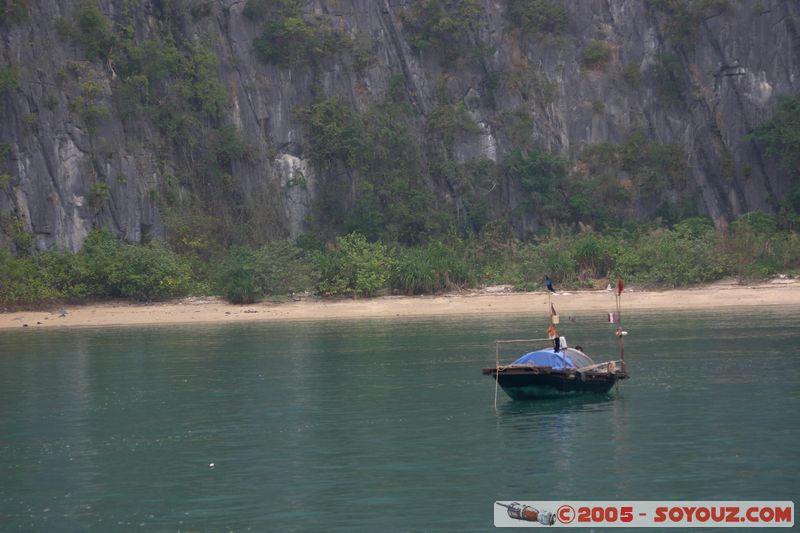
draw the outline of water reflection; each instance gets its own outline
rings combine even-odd
[[[318,530],[323,531],[489,530],[493,501],[512,499],[789,499],[800,491],[797,478],[800,425],[800,359],[785,356],[800,351],[797,315],[748,318],[748,335],[742,334],[741,317],[644,317],[627,321],[632,334],[626,343],[634,376],[609,395],[586,395],[526,402],[510,401],[501,391],[496,412],[493,405],[494,383],[479,370],[494,363],[493,338],[521,335],[531,327],[529,319],[280,324],[201,328],[151,328],[0,335],[0,515],[9,530],[105,530],[138,526],[146,530]],[[581,320],[582,335],[601,352],[608,325]]]
[[[618,392],[613,392],[609,394],[587,394],[568,396],[561,398],[550,398],[528,401],[512,401],[498,402],[497,418],[511,420],[516,419],[520,416],[546,414],[550,413],[561,414],[573,412],[596,411],[602,411],[611,403],[618,399]]]

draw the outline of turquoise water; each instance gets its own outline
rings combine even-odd
[[[0,334],[0,524],[3,531],[243,531],[491,531],[494,500],[692,500],[697,499],[798,500],[800,461],[800,312],[799,308],[736,313],[626,315],[626,357],[633,377],[608,397],[523,403],[510,401],[502,392],[495,412],[493,383],[480,369],[494,364],[494,339],[541,336],[542,320],[518,317],[484,319],[286,323],[201,327],[166,327],[7,332]],[[617,355],[611,328],[600,316],[578,315],[577,323],[560,327],[572,345],[580,344],[598,360]]]

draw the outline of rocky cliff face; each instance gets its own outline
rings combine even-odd
[[[345,163],[319,165],[308,145],[308,125],[298,111],[334,94],[361,113],[401,82],[413,112],[408,121],[421,143],[424,173],[436,157],[456,164],[479,160],[500,161],[519,146],[534,146],[557,153],[570,162],[568,172],[589,179],[600,171],[614,176],[629,193],[630,210],[638,216],[652,216],[665,198],[683,198],[719,222],[750,210],[772,211],[792,185],[789,172],[745,135],[772,114],[776,94],[797,94],[800,87],[800,3],[791,0],[727,1],[694,13],[686,26],[671,1],[595,0],[554,2],[565,9],[564,29],[555,33],[529,32],[510,17],[508,1],[477,0],[464,33],[450,37],[463,49],[454,54],[441,49],[447,38],[421,46],[419,25],[409,13],[421,3],[396,0],[316,0],[301,3],[303,18],[360,44],[363,59],[350,48],[291,64],[259,56],[253,42],[263,33],[264,21],[244,14],[247,1],[100,0],[96,4],[114,35],[124,31],[139,43],[162,36],[166,16],[188,44],[201,44],[216,54],[213,72],[226,92],[227,105],[208,128],[232,125],[247,153],[215,159],[232,182],[227,194],[209,194],[204,205],[237,203],[224,209],[229,225],[248,225],[255,239],[298,235],[309,229],[326,182],[337,179],[354,191],[358,179]],[[36,247],[78,249],[92,227],[108,227],[132,243],[165,236],[170,205],[165,196],[186,197],[193,188],[180,176],[202,151],[188,148],[150,118],[126,114],[119,103],[124,76],[112,53],[93,54],[81,37],[69,37],[59,24],[83,28],[75,13],[88,3],[50,0],[6,0],[0,30],[0,66],[16,80],[0,93],[0,143],[7,147],[0,180],[0,214],[7,243],[21,230],[34,234]],[[669,147],[682,176],[647,196],[635,168],[615,160],[614,147],[642,148],[643,144]],[[541,222],[534,213],[513,214],[527,192],[511,178],[473,186],[489,199],[490,216],[512,216],[523,233]],[[429,150],[431,117],[445,100],[464,109],[473,126],[456,127],[442,150]],[[464,208],[459,186],[431,176],[424,181],[440,202],[459,216]],[[591,162],[586,147],[612,156]]]

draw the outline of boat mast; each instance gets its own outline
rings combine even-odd
[[[620,359],[624,364],[624,340],[625,332],[623,331],[621,317],[621,298],[624,288],[624,281],[620,278],[618,282],[617,289],[615,292],[616,300],[616,309],[617,321],[619,325],[616,334],[618,336],[620,345]]]
[[[550,291],[548,293],[549,323],[548,329],[547,330],[548,338],[554,342],[554,350],[556,353],[560,350],[562,357],[562,363],[565,371],[567,367],[566,354],[566,350],[561,346],[558,332],[556,326],[560,321],[559,317],[552,303]],[[559,350],[556,350],[556,346],[558,346]]]

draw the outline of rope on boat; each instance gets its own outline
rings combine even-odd
[[[504,344],[527,343],[545,341],[551,340],[546,338],[539,338],[535,339],[525,339],[503,340],[495,340],[496,354],[495,385],[494,407],[497,412],[497,403],[499,383],[499,373],[501,369],[501,366],[499,362],[499,345]]]
[[[497,411],[497,401],[499,381],[499,344],[500,343],[496,342],[496,360],[495,383],[494,406],[495,411]]]

